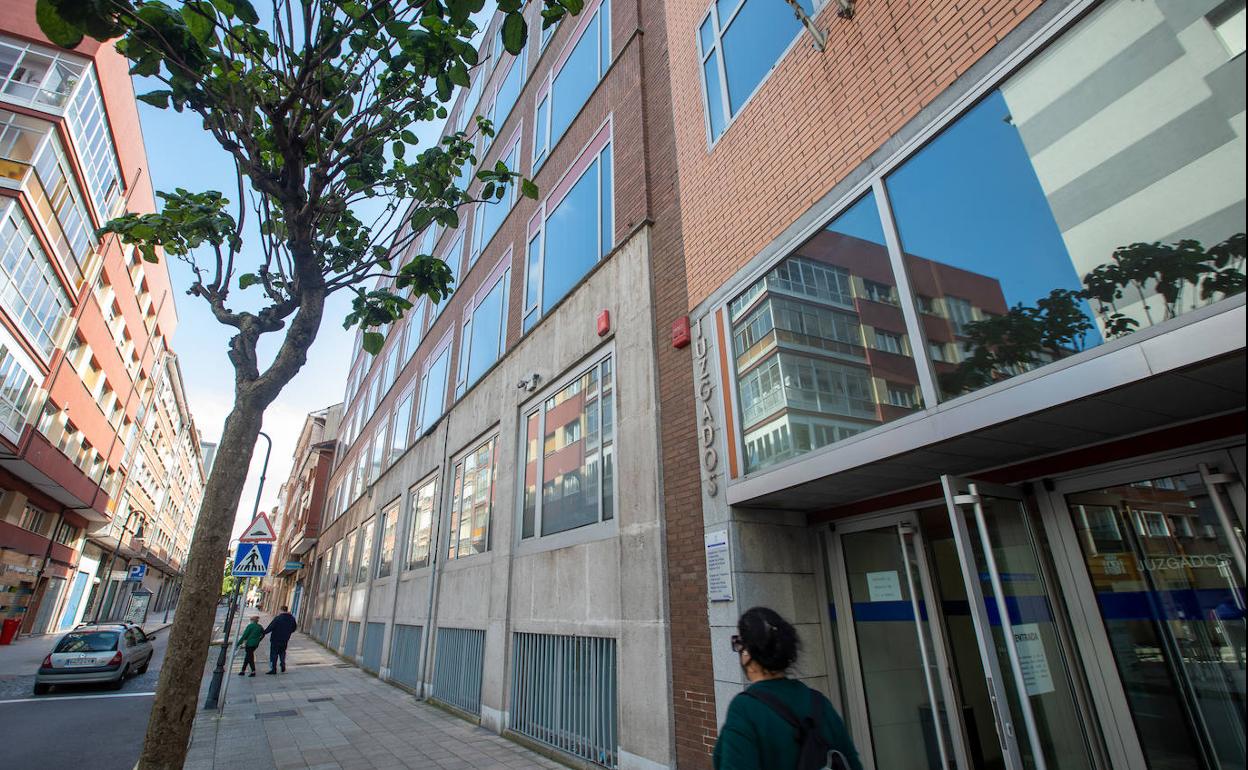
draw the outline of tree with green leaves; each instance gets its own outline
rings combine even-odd
[[[1181,240],[1175,243],[1135,243],[1115,249],[1110,260],[1084,275],[1082,290],[1056,289],[1030,307],[1019,303],[1002,315],[993,315],[964,325],[961,343],[966,354],[955,369],[940,374],[940,387],[946,395],[970,392],[1081,350],[1092,323],[1084,310],[1083,301],[1096,303],[1106,338],[1115,338],[1134,333],[1140,322],[1119,309],[1122,302],[1142,301],[1144,314],[1151,324],[1177,317],[1183,304],[1197,298],[1203,303],[1245,292],[1245,233],[1238,233],[1207,249],[1198,240]],[[1161,318],[1153,319],[1147,301],[1152,295],[1161,297]]]
[[[207,303],[217,321],[232,329],[227,355],[235,374],[233,410],[227,416],[190,549],[180,610],[175,618],[139,765],[143,768],[180,768],[186,752],[233,520],[265,411],[305,363],[323,319],[326,297],[339,290],[354,293],[346,325],[364,329],[364,347],[375,354],[384,340],[376,329],[400,318],[420,294],[438,301],[450,290],[451,272],[441,259],[417,252],[417,238],[427,226],[457,227],[461,207],[480,200],[500,200],[509,184],[536,198],[536,187],[501,164],[475,170],[476,194],[455,185],[465,164],[475,164],[472,139],[464,132],[450,133],[431,146],[420,147],[413,125],[445,119],[454,88],[467,86],[481,55],[475,41],[485,0],[272,0],[263,20],[251,0],[37,0],[37,18],[45,34],[56,44],[73,48],[86,36],[114,43],[131,64],[131,73],[161,84],[138,98],[157,107],[191,112],[234,161],[238,186],[230,200],[220,192],[162,191],[160,213],[124,216],[105,225],[152,262],[166,255],[187,262],[195,278],[187,293]],[[503,46],[513,55],[523,48],[528,34],[520,0],[497,0]],[[543,26],[580,11],[584,0],[542,0]],[[277,337],[277,351],[270,361],[257,356],[257,344],[266,334]],[[249,214],[258,218],[259,237],[245,244],[244,224]],[[491,124],[477,116],[473,129],[491,135]],[[361,217],[370,203],[380,214]]]

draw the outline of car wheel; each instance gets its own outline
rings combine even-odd
[[[136,674],[139,675],[145,674],[148,670],[152,657],[150,654],[144,661],[142,665],[137,669]]]
[[[109,688],[113,690],[120,690],[124,685],[127,676],[129,672],[129,666],[127,665],[121,672],[117,679],[109,683]]]
[[[44,683],[35,683],[33,689],[33,693],[37,695],[43,695],[48,693],[51,689],[51,685]]]

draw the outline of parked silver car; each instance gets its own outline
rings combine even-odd
[[[117,623],[113,624],[83,625],[64,635],[43,661],[37,673],[33,690],[35,694],[46,694],[52,686],[68,684],[107,683],[114,689],[120,689],[128,676],[146,672],[154,653],[151,635],[147,634],[137,625]]]

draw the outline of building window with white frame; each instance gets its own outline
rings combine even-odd
[[[611,126],[604,126],[586,150],[591,159],[575,180],[566,180],[555,186],[551,196],[530,221],[526,259],[526,278],[523,328],[527,332],[563,298],[614,247]]]
[[[598,3],[587,3],[572,37],[568,42],[544,84],[540,85],[536,95],[533,162],[534,173],[558,142],[604,76],[611,62],[611,0],[602,0]]]
[[[441,351],[432,356],[421,382],[421,404],[419,426],[419,433],[423,434],[441,417],[445,408],[449,370],[450,347],[449,338]]]
[[[373,553],[375,521],[370,520],[360,526],[356,555],[356,567],[354,582],[360,584],[367,582],[370,577],[370,565]]]
[[[507,305],[510,254],[510,249],[500,261],[493,274],[487,278],[474,301],[467,310],[461,337],[459,372],[457,377],[456,398],[464,394],[502,355],[506,347]]]
[[[395,411],[390,431],[391,443],[387,465],[393,464],[406,450],[409,445],[411,414],[414,391],[410,390],[403,395]]]
[[[44,355],[50,356],[58,343],[73,304],[51,265],[49,257],[43,249],[25,215],[15,201],[10,201],[5,212],[0,215],[0,304],[28,335],[30,339]]]
[[[400,505],[400,501],[396,501],[381,512],[378,522],[378,552],[375,577],[379,579],[389,577],[393,570],[396,539],[396,529]]]
[[[455,464],[452,487],[448,547],[447,555],[451,560],[489,551],[490,545],[490,530],[494,492],[497,437],[491,437]]]
[[[436,503],[436,476],[409,490],[406,564],[404,569],[411,570],[426,567],[430,565],[433,515]]]
[[[494,198],[476,204],[474,216],[472,246],[470,250],[468,263],[469,269],[497,232],[513,208],[517,199],[517,185],[509,183],[493,185]],[[518,172],[521,132],[517,130],[510,146],[501,160],[510,171]]]
[[[607,356],[542,401],[524,418],[524,489],[521,507],[521,538],[543,537],[612,519],[614,515],[613,455],[614,449],[613,361]],[[579,433],[568,433],[567,426],[574,422],[579,423]],[[568,435],[579,435],[576,441],[567,442]]]
[[[704,91],[709,139],[713,144],[778,62],[802,30],[802,26],[782,0],[716,0],[710,6],[697,33]],[[804,11],[812,17],[816,11],[812,0],[798,0]]]

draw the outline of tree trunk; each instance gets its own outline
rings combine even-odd
[[[203,500],[185,566],[183,594],[169,634],[168,646],[138,767],[144,770],[179,770],[183,765],[197,708],[201,684],[235,516],[267,404],[253,399],[238,399],[226,420],[212,471],[205,487]]]

